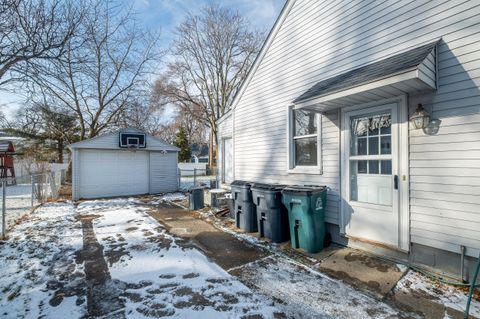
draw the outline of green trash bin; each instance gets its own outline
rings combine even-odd
[[[300,248],[310,253],[315,253],[320,251],[324,246],[324,241],[326,236],[325,223],[325,217],[326,197],[327,191],[325,186],[291,186],[283,189],[282,194],[282,201],[288,211],[291,242],[293,248]]]

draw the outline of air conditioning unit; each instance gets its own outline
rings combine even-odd
[[[146,134],[142,133],[120,133],[119,136],[119,147],[122,148],[146,148]]]

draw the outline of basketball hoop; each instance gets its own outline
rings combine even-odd
[[[127,147],[128,149],[134,152],[139,148],[139,146],[135,144],[128,144]]]

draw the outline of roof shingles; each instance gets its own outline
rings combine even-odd
[[[423,62],[436,46],[437,42],[433,42],[373,63],[361,67],[319,82],[313,86],[293,101],[295,104],[309,99],[318,96],[336,92],[353,87],[364,84],[417,67]]]

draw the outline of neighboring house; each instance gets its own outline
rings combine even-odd
[[[288,0],[228,113],[219,120],[220,166],[224,185],[235,179],[287,184],[315,184],[328,186],[326,221],[335,241],[437,268],[456,274],[461,272],[461,253],[466,253],[466,264],[472,265],[480,250],[480,5],[477,1],[345,1]],[[409,128],[409,119],[413,116],[418,104],[422,104],[432,120],[424,129]]]
[[[136,129],[130,128],[75,143],[69,146],[72,151],[72,196],[74,200],[80,199],[147,194],[154,194],[164,192],[170,192],[178,190],[178,148]]]

